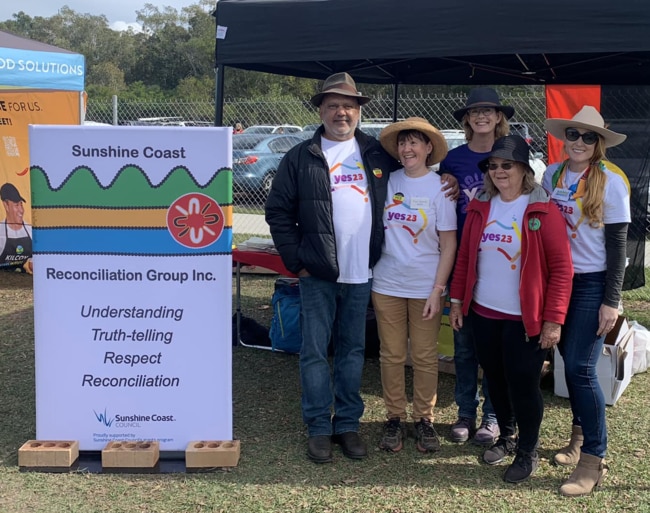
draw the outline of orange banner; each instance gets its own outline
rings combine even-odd
[[[5,187],[5,191],[10,191],[15,196],[14,188],[18,191],[20,198],[24,199],[24,223],[31,223],[31,202],[29,169],[28,124],[80,124],[80,93],[63,91],[0,91],[0,187],[8,182],[15,187]],[[0,222],[4,221],[7,215],[5,201],[0,211]]]
[[[601,95],[601,90],[599,85],[548,85],[546,88],[546,100],[547,118],[559,118],[570,119],[585,105],[591,105],[600,111]],[[563,142],[548,134],[548,162],[549,164],[563,160]]]
[[[47,125],[56,124],[80,124],[81,119],[80,102],[81,93],[72,91],[36,91],[32,90],[18,91],[8,91],[0,90],[0,204],[0,267],[9,266],[22,266],[29,271],[32,246],[32,221],[29,164],[28,125],[33,124]]]

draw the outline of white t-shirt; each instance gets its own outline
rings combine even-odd
[[[439,231],[456,231],[456,203],[446,198],[441,189],[441,181],[439,176],[432,172],[421,177],[409,178],[402,169],[392,173],[389,178],[387,198],[383,219],[385,232],[385,239],[381,257],[374,269],[373,291],[383,294],[398,297],[421,299],[427,299],[432,291],[440,256],[440,248]]]
[[[519,292],[519,287],[521,271],[521,235],[525,211],[529,202],[529,195],[522,195],[510,202],[505,202],[498,195],[492,198],[490,205],[490,211],[486,225],[483,232],[479,248],[477,269],[478,277],[474,292],[474,299],[478,304],[499,312],[515,315],[521,315],[521,308]]]
[[[596,228],[591,227],[587,218],[582,215],[582,206],[583,198],[573,198],[571,188],[575,186],[581,178],[583,173],[566,172],[562,180],[558,180],[555,188],[552,187],[552,177],[562,163],[556,163],[549,166],[545,173],[542,184],[545,189],[551,193],[551,197],[565,218],[572,254],[574,270],[577,273],[597,272],[607,270],[604,227]],[[605,174],[607,179],[605,185],[603,213],[603,224],[629,223],[631,219],[628,183],[622,170],[610,162],[601,160],[601,169]]]
[[[337,282],[350,284],[367,283],[372,274],[369,264],[370,240],[372,225],[372,210],[368,182],[359,147],[355,138],[341,142],[328,140],[322,136],[321,143],[323,152],[329,165],[334,226],[339,274]]]

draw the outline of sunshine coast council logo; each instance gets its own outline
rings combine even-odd
[[[223,211],[216,200],[204,194],[198,193],[188,193],[176,199],[168,209],[166,220],[169,233],[181,245],[194,249],[207,247],[218,240],[224,228],[225,222]]]
[[[102,424],[106,427],[111,427],[115,419],[112,416],[110,419],[107,413],[105,408],[103,412],[98,413],[97,411],[93,410],[93,411],[98,422]]]

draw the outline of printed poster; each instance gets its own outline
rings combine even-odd
[[[232,440],[231,311],[232,267],[232,213],[231,130],[226,128],[156,127],[76,127],[39,125],[29,127],[30,143],[34,255],[33,259],[36,369],[36,438],[79,440],[81,450],[101,450],[111,440],[159,440],[161,450],[184,450],[190,440]]]
[[[29,271],[31,267],[28,262],[32,255],[32,227],[29,164],[28,124],[71,124],[78,125],[80,121],[80,93],[64,91],[6,91],[0,88],[0,204],[0,267],[12,267]]]

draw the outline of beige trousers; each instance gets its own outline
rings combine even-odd
[[[442,311],[437,314],[430,320],[422,320],[422,314],[426,300],[401,298],[372,292],[372,299],[376,315],[380,342],[380,362],[383,396],[387,411],[387,418],[398,417],[403,420],[407,420],[407,399],[405,381],[405,364],[410,344],[410,352],[413,368],[413,411],[412,418],[416,422],[423,418],[433,421],[433,412],[437,398],[438,372],[438,358],[437,347]]]

